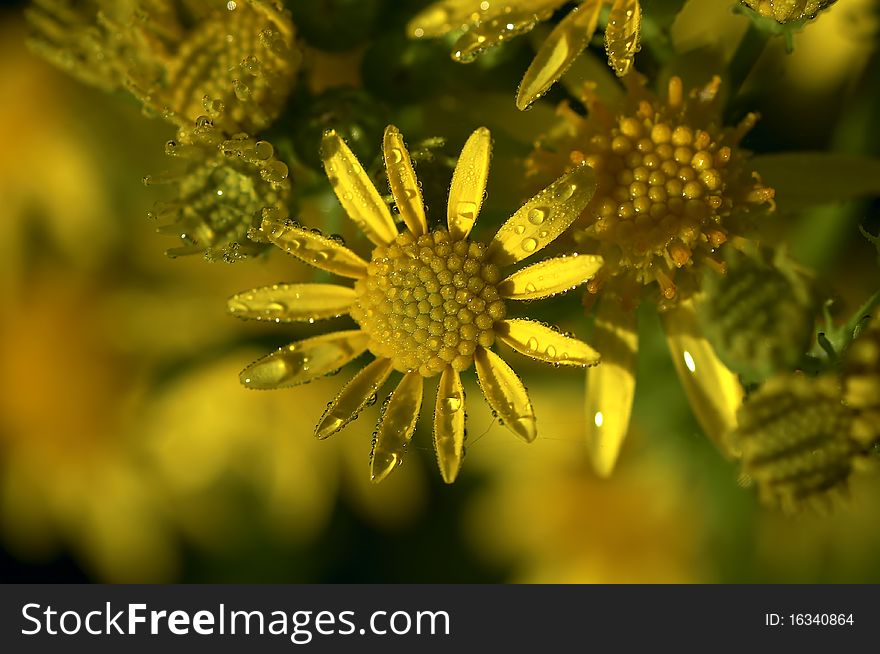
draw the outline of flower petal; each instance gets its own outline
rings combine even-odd
[[[608,19],[608,23],[605,30],[605,47],[609,63],[620,78],[631,70],[635,54],[640,50],[640,36],[641,8],[638,0],[614,0]]]
[[[524,319],[510,319],[501,322],[497,329],[498,337],[505,343],[520,353],[535,359],[556,365],[565,365],[586,367],[598,364],[601,356],[589,345],[577,339],[567,336],[536,321]]]
[[[580,165],[564,175],[524,204],[498,231],[489,247],[489,256],[497,265],[507,265],[515,263],[535,253],[557,238],[580,215],[594,195],[597,183],[593,169],[586,165]]]
[[[517,108],[524,110],[547,91],[566,71],[572,63],[586,48],[596,29],[600,10],[605,3],[604,0],[586,0],[567,15],[556,27],[545,40],[524,76],[518,90],[516,101]]]
[[[491,2],[481,3],[476,0],[441,0],[431,4],[411,19],[406,28],[407,34],[410,38],[432,38],[442,36],[450,32],[514,11],[546,12],[564,4],[565,0],[507,0],[503,2]]]
[[[406,447],[410,441],[420,412],[423,392],[423,377],[415,372],[405,374],[399,384],[386,401],[380,419],[370,458],[371,472],[371,480],[375,483],[382,481],[400,464]]]
[[[350,422],[368,405],[375,401],[377,393],[387,380],[392,370],[392,363],[390,359],[380,358],[365,367],[350,380],[326,409],[315,431],[315,435],[320,439],[325,439],[341,430]]]
[[[404,222],[410,231],[417,236],[427,233],[427,223],[421,189],[413,167],[411,159],[401,134],[395,126],[390,125],[385,129],[383,147],[384,160],[389,184],[398,210]]]
[[[317,268],[342,276],[359,279],[367,276],[367,262],[337,241],[307,229],[284,223],[264,220],[262,224],[261,231],[269,240],[284,251]]]
[[[464,63],[472,62],[482,53],[505,41],[526,33],[532,30],[543,19],[549,17],[550,13],[543,10],[540,14],[533,10],[527,9],[516,11],[512,9],[502,15],[483,19],[462,34],[454,44],[452,56],[454,60]],[[536,5],[542,4],[535,1]]]
[[[358,160],[340,136],[333,130],[327,130],[324,134],[322,142],[322,157],[326,173],[336,195],[347,214],[375,245],[387,245],[395,239],[398,233],[389,209]]]
[[[688,300],[661,314],[662,320],[673,361],[696,418],[707,435],[724,454],[732,457],[736,455],[727,446],[726,434],[736,427],[736,412],[742,402],[744,393],[737,376],[721,363],[708,341],[702,336],[694,310],[692,301]]]
[[[313,321],[345,315],[357,298],[353,288],[329,284],[304,283],[306,284],[277,284],[246,291],[235,295],[228,300],[228,311],[232,314],[244,319],[263,320],[278,322]]]
[[[481,127],[472,133],[463,147],[454,171],[448,199],[448,229],[454,240],[467,237],[475,223],[483,201],[490,164],[492,148],[491,134],[487,128]]]
[[[593,342],[602,357],[602,364],[587,371],[585,408],[586,414],[587,448],[595,471],[601,477],[611,476],[623,442],[628,432],[636,382],[635,371],[638,340],[635,312],[623,310],[614,298],[608,298],[600,303],[596,318]]]
[[[500,284],[499,291],[503,298],[519,300],[530,300],[544,298],[573,289],[577,286],[590,280],[604,264],[602,256],[574,254],[554,258],[531,265],[511,275]]]
[[[262,390],[290,387],[306,383],[337,370],[364,352],[369,341],[368,335],[358,329],[327,334],[292,343],[254,362],[240,373],[241,383],[248,388]]]
[[[472,20],[472,17],[480,6],[472,0],[442,0],[431,4],[411,19],[407,25],[406,31],[410,38],[435,38],[461,28]]]
[[[519,377],[502,358],[490,350],[478,346],[475,355],[475,366],[480,387],[488,404],[505,426],[513,433],[527,442],[533,442],[537,435],[535,414],[527,392]]]
[[[437,395],[434,418],[434,447],[442,477],[445,483],[450,484],[454,482],[460,469],[464,455],[465,421],[465,396],[459,373],[452,366],[447,366],[441,375]]]

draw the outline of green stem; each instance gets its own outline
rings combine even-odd
[[[746,32],[737,47],[728,68],[730,83],[730,97],[734,97],[739,91],[751,72],[755,64],[762,54],[771,36],[768,32],[757,27],[754,22],[750,22]]]
[[[856,338],[874,309],[880,306],[880,289],[866,301],[852,317],[834,336],[835,345],[838,352],[842,352],[850,342]]]

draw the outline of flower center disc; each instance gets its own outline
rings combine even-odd
[[[375,248],[366,278],[356,281],[357,301],[351,312],[352,317],[370,337],[370,349],[376,356],[389,358],[396,369],[403,372],[417,371],[424,376],[433,376],[449,365],[460,371],[470,366],[477,346],[490,347],[495,340],[494,323],[505,318],[506,309],[496,287],[501,273],[495,264],[484,262],[486,248],[483,244],[466,240],[454,241],[444,228],[417,238],[408,232],[401,233],[392,244]]]
[[[612,131],[611,138],[601,135],[593,138],[588,162],[599,172],[600,188],[595,204],[597,217],[596,233],[600,239],[616,242],[635,259],[654,252],[662,253],[667,247],[674,264],[679,267],[688,261],[691,249],[697,245],[703,224],[713,215],[717,215],[723,204],[724,170],[731,155],[729,148],[720,148],[707,132],[692,129],[688,126],[624,116]]]

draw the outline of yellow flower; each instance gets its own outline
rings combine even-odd
[[[587,47],[597,27],[600,13],[604,5],[611,5],[604,37],[609,64],[620,77],[631,69],[634,57],[640,48],[641,7],[638,0],[584,0],[557,25],[544,42],[521,81],[516,100],[517,108],[524,109],[546,92],[566,71],[572,63]],[[565,0],[442,0],[429,6],[410,21],[407,28],[411,38],[438,37],[460,29],[465,31],[454,45],[453,59],[467,63],[487,49],[505,40],[532,30],[540,22],[549,19],[557,9],[566,4]]]
[[[747,6],[763,17],[772,19],[780,23],[786,23],[813,18],[822,10],[833,4],[837,0],[741,0],[742,4]]]
[[[441,374],[434,415],[434,445],[443,480],[454,482],[464,456],[465,400],[459,373],[474,364],[485,399],[508,429],[527,442],[536,438],[535,416],[526,390],[515,372],[491,348],[497,338],[526,356],[556,365],[592,366],[599,357],[587,344],[531,320],[507,318],[506,300],[533,300],[565,291],[589,279],[602,264],[601,257],[570,255],[539,262],[501,279],[501,268],[522,261],[555,240],[585,208],[595,189],[594,174],[587,166],[578,166],[525,203],[498,231],[488,246],[469,238],[483,201],[491,152],[490,131],[481,127],[467,140],[454,172],[449,194],[447,226],[429,230],[419,184],[400,131],[390,125],[385,132],[383,147],[389,185],[405,229],[399,233],[390,210],[349,148],[333,130],[323,135],[323,166],[346,213],[375,245],[369,263],[338,241],[287,221],[264,220],[262,230],[275,245],[320,269],[355,280],[354,287],[325,284],[279,284],[242,293],[230,299],[228,310],[239,317],[280,322],[309,321],[350,314],[359,327],[295,342],[253,363],[240,374],[243,385],[255,389],[274,389],[306,383],[335,371],[368,350],[377,358],[361,370],[328,406],[315,432],[324,439],[342,429],[373,401],[394,369],[404,376],[385,402],[373,440],[371,471],[374,482],[384,479],[399,463],[413,433],[422,402],[424,378]]]
[[[578,247],[603,257],[604,265],[586,287],[585,306],[590,306],[600,292],[603,296],[596,315],[596,346],[603,357],[603,367],[588,371],[587,408],[588,441],[597,471],[605,476],[611,473],[628,426],[635,385],[634,371],[637,342],[634,308],[645,295],[658,301],[675,364],[697,417],[709,437],[723,447],[722,437],[735,423],[735,411],[743,395],[738,380],[720,361],[701,334],[693,307],[693,297],[699,289],[698,274],[707,269],[723,273],[723,264],[714,257],[725,241],[741,247],[748,214],[772,205],[773,192],[749,168],[738,143],[758,117],[749,113],[736,128],[722,128],[719,115],[720,77],[686,95],[680,77],[671,77],[666,98],[661,100],[649,93],[633,74],[624,79],[628,92],[620,107],[611,108],[600,102],[592,87],[586,87],[583,100],[590,112],[586,118],[563,105],[560,110],[565,119],[558,132],[545,139],[530,159],[531,172],[549,174],[585,162],[597,172],[598,190],[571,231]]]
[[[81,80],[108,91],[125,88],[144,104],[144,108],[184,127],[204,113],[203,104],[205,97],[227,106],[225,128],[232,132],[242,129],[250,132],[264,128],[279,114],[295,82],[301,56],[294,42],[295,31],[289,15],[278,0],[250,0],[177,3],[170,0],[116,1],[93,0],[75,4],[69,0],[36,0],[27,15],[36,33],[31,43],[35,50]]]

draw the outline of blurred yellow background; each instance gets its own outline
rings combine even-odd
[[[167,166],[161,144],[172,136],[171,127],[144,119],[135,104],[82,86],[27,51],[19,12],[0,13],[0,288],[5,299],[0,305],[0,577],[5,581],[90,580],[116,582],[230,581],[319,582],[357,581],[516,582],[880,582],[880,478],[857,478],[847,505],[828,515],[783,516],[760,508],[752,492],[737,485],[737,473],[698,432],[657,330],[647,319],[634,426],[615,476],[605,482],[591,473],[582,439],[582,373],[518,366],[533,396],[542,436],[531,446],[514,441],[476,401],[471,403],[467,465],[457,484],[447,488],[436,474],[427,423],[417,431],[408,461],[382,486],[368,483],[369,432],[379,409],[372,407],[356,426],[323,443],[311,436],[321,411],[350,373],[279,393],[247,391],[238,384],[238,371],[271,346],[290,341],[289,328],[243,323],[225,315],[225,299],[237,291],[274,282],[305,278],[311,273],[282,255],[230,265],[162,256],[173,243],[145,216],[158,196],[138,180]],[[799,110],[807,141],[828,137],[808,116],[832,114],[837,91],[878,65],[873,40],[859,40],[841,10],[819,20],[792,56],[769,52],[766,67],[786,67],[785,93],[775,86],[762,95],[768,130]],[[858,299],[872,280],[841,266],[849,235],[820,264]],[[776,140],[797,140],[795,126]],[[679,39],[698,38],[682,27]]]

